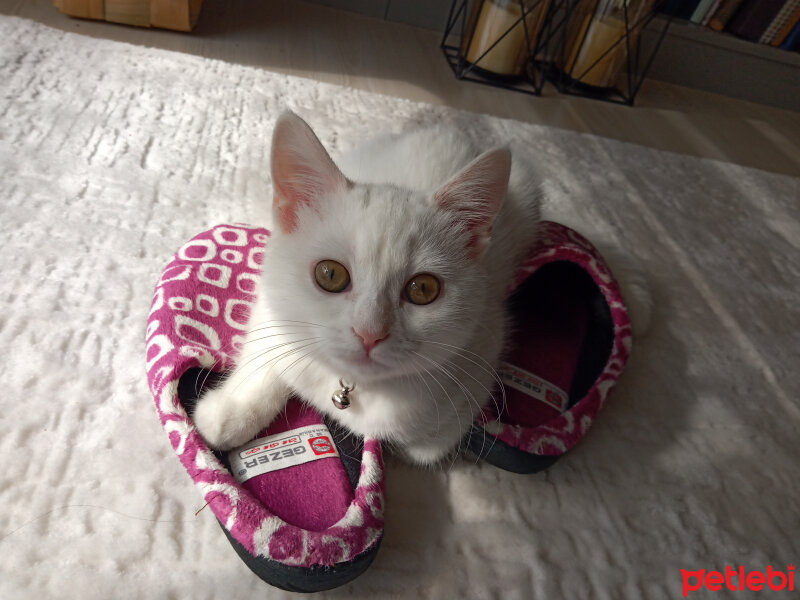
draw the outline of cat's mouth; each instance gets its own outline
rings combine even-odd
[[[356,369],[361,370],[371,373],[377,373],[388,370],[389,366],[380,362],[372,356],[362,354],[349,360],[349,361]]]
[[[384,363],[379,357],[363,354],[347,357],[338,357],[334,362],[339,364],[343,371],[343,375],[357,381],[386,379],[400,374],[398,361],[386,360]]]

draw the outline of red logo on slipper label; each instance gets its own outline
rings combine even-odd
[[[316,455],[329,454],[334,453],[335,451],[333,444],[327,436],[313,438],[308,440],[312,450]]]
[[[340,456],[330,437],[330,432],[324,424],[302,427],[277,434],[256,439],[228,453],[228,457],[234,477],[241,483],[259,475],[322,459]]]
[[[553,384],[521,368],[506,362],[501,362],[498,368],[498,372],[503,383],[507,386],[517,390],[542,402],[561,412],[565,410],[568,400],[568,395],[565,391]]]

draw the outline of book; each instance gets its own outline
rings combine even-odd
[[[759,39],[759,43],[764,44],[770,44],[773,40],[779,31],[785,24],[787,20],[800,4],[800,0],[786,0],[782,7],[770,23],[765,31]]]
[[[716,31],[723,31],[730,20],[742,5],[745,0],[722,0],[722,2],[708,24],[710,28]]]
[[[795,25],[795,26],[787,37],[784,41],[780,46],[781,49],[788,50],[797,50],[800,46],[800,23]]]
[[[711,8],[715,0],[700,0],[700,1],[691,16],[690,19],[691,22],[697,24],[701,24],[707,13]]]
[[[726,30],[741,38],[757,43],[783,6],[786,0],[746,0],[728,24]]]
[[[707,26],[709,22],[714,15],[717,11],[723,0],[714,0],[711,7],[703,19],[701,23],[703,26]]]
[[[783,26],[778,31],[770,43],[772,46],[779,47],[785,40],[800,20],[800,2],[798,6],[791,12]]]
[[[669,15],[675,18],[689,20],[701,0],[666,0],[657,11],[663,14]]]

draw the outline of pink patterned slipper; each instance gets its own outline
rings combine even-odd
[[[248,567],[268,583],[290,591],[311,592],[335,588],[355,578],[367,568],[378,551],[383,532],[384,472],[380,443],[374,439],[359,439],[326,422],[317,412],[294,398],[272,425],[249,444],[224,454],[211,451],[199,434],[190,416],[203,387],[214,384],[232,364],[232,357],[242,340],[269,231],[243,225],[217,226],[193,238],[181,247],[157,283],[146,331],[146,359],[149,384],[163,426],[178,457],[215,514],[231,544]]]
[[[630,320],[618,286],[603,259],[587,240],[570,228],[551,222],[543,222],[539,242],[519,272],[508,301],[514,318],[515,330],[512,335],[510,349],[498,370],[506,397],[505,410],[498,412],[493,405],[486,409],[473,426],[466,441],[470,450],[483,459],[503,469],[520,473],[531,473],[547,468],[572,447],[586,434],[621,373],[630,353],[631,343]]]

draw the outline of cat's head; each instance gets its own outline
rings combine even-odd
[[[481,263],[492,233],[492,225],[505,196],[510,166],[510,153],[503,148],[486,152],[442,184],[435,192],[425,193],[390,185],[361,184],[346,179],[307,124],[290,112],[278,120],[273,136],[272,158],[274,231],[266,256],[263,297],[279,330],[293,331],[293,343],[284,346],[299,357],[310,351],[309,360],[322,361],[346,380],[358,382],[436,370],[434,364],[464,345],[480,322],[481,311],[489,291],[486,267]]]

